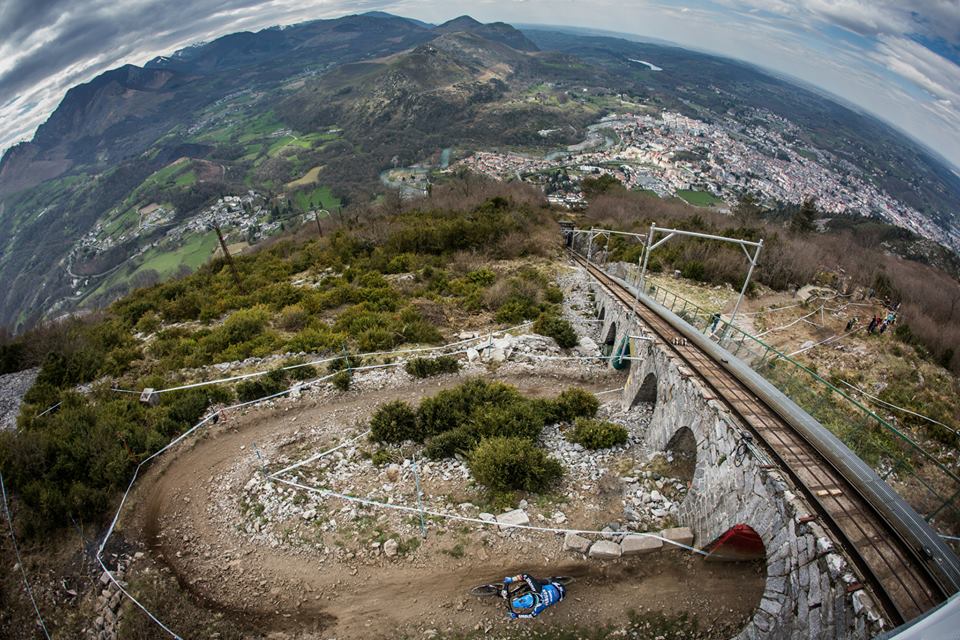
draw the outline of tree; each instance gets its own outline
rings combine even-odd
[[[732,213],[741,225],[748,225],[754,223],[759,219],[762,210],[756,196],[752,192],[747,192],[741,196]]]
[[[805,199],[800,208],[791,220],[790,226],[795,232],[802,233],[808,233],[815,230],[815,223],[818,213],[814,197]]]
[[[609,174],[603,174],[596,178],[588,177],[582,181],[582,187],[585,197],[592,199],[597,196],[604,194],[616,189],[623,189],[622,184],[613,176]]]

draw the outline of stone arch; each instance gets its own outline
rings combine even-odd
[[[601,346],[602,352],[605,356],[610,356],[613,352],[615,348],[617,336],[617,325],[615,321],[612,321],[609,326],[603,338]]]
[[[601,322],[605,319],[606,312],[605,305],[601,304],[597,306],[599,306],[599,310],[597,318],[597,320]]]
[[[640,403],[648,403],[656,405],[658,392],[658,382],[656,374],[652,372],[645,376],[630,406],[635,406]]]
[[[665,446],[665,451],[670,469],[670,475],[683,481],[689,485],[693,480],[696,469],[697,459],[697,443],[695,435],[689,427],[683,426],[676,430]]]
[[[741,523],[731,527],[716,539],[703,548],[708,553],[706,561],[733,562],[767,560],[766,548],[762,538],[749,524]]]

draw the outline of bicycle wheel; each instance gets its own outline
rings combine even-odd
[[[479,585],[471,589],[470,594],[479,597],[489,597],[498,595],[503,586],[502,584],[487,584]]]
[[[556,576],[558,577],[553,577],[549,579],[549,581],[565,586],[573,582],[575,578],[568,576]]]

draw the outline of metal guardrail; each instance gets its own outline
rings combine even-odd
[[[947,533],[960,534],[960,478],[917,442],[808,367],[749,333],[669,290],[648,283],[647,295],[713,339],[722,347],[746,363],[826,427],[876,471],[881,478],[896,487],[901,496],[928,521]]]

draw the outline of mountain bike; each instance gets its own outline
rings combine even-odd
[[[470,590],[470,594],[477,597],[485,597],[502,596],[505,586],[502,580],[500,582],[477,585]],[[526,582],[520,581],[516,581],[507,586],[506,598],[511,598],[517,595],[521,595],[521,592],[528,589]],[[544,579],[544,582],[550,582],[565,586],[571,583],[574,579],[568,576],[557,576]]]

